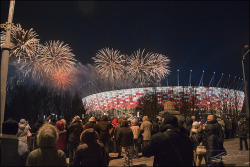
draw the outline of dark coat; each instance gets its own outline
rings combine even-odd
[[[208,124],[213,124],[214,125],[216,129],[215,130],[215,134],[219,137],[218,140],[219,138],[219,142],[221,149],[223,146],[224,138],[224,134],[222,130],[222,126],[219,124],[217,120],[212,120],[214,121],[208,121],[207,124],[210,125]]]
[[[83,130],[83,127],[81,122],[75,122],[71,124],[68,128],[68,138],[69,144],[74,145],[72,146],[77,147],[79,145],[80,141],[80,136]]]
[[[216,134],[217,132],[216,125],[214,124],[207,124],[205,131],[205,137],[203,143],[203,145],[205,145],[207,150],[207,154],[209,158],[213,157],[219,154],[220,153],[219,150],[220,150],[219,139],[218,135]]]
[[[0,144],[1,166],[25,166],[26,160],[28,156],[29,153],[26,144],[21,141],[19,141],[15,135],[7,135],[7,136],[3,134],[0,138]]]
[[[120,143],[122,147],[132,146],[133,144],[133,133],[131,129],[132,128],[126,127],[120,127],[120,131],[119,129],[117,136],[118,134],[118,139],[117,139],[119,143]]]
[[[191,118],[187,118],[185,122],[186,126],[186,130],[188,131],[188,136],[191,130],[193,121]]]
[[[121,127],[120,128],[120,124],[118,124],[115,126],[114,135],[114,136],[117,141],[118,137],[118,131],[119,131]]]
[[[238,125],[237,129],[237,133],[239,138],[247,138],[248,128],[246,124],[245,123],[244,121],[243,123],[239,124],[241,125]]]
[[[36,133],[43,124],[44,123],[36,122],[35,124],[30,131],[32,133]]]
[[[192,142],[188,136],[182,133],[181,133],[177,130],[168,130],[165,132],[160,132],[152,136],[152,140],[150,141],[149,145],[144,148],[142,152],[144,156],[148,157],[153,156],[154,156],[154,161],[153,166],[192,166],[193,162],[193,146]]]
[[[66,150],[66,142],[67,134],[66,136],[67,131],[65,130],[65,126],[63,122],[59,121],[56,123],[56,125],[58,129],[59,137],[56,144],[56,148],[64,151]]]
[[[74,160],[73,161],[73,166],[105,166],[108,164],[104,164],[108,161],[108,155],[109,154],[105,153],[104,146],[102,143],[92,142],[87,144],[85,143],[78,146],[76,151]]]
[[[98,133],[100,137],[100,139],[104,144],[105,145],[107,141],[111,139],[111,136],[109,130],[113,127],[111,123],[108,121],[101,121],[95,125],[94,128]]]

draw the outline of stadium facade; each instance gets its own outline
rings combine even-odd
[[[222,112],[237,111],[241,112],[243,106],[244,100],[244,92],[239,90],[225,88],[215,87],[193,86],[164,86],[160,87],[152,87],[136,88],[124,89],[108,91],[92,94],[87,96],[82,99],[86,109],[87,109],[87,112],[94,111],[104,112],[108,111],[112,111],[116,112],[115,115],[117,115],[117,110],[120,112],[124,112],[129,110],[135,111],[139,104],[140,99],[144,98],[145,96],[149,96],[156,95],[158,104],[163,106],[166,101],[172,101],[176,103],[176,107],[180,107],[183,105],[183,101],[193,103],[195,107],[202,111],[208,111],[212,109],[216,111]]]

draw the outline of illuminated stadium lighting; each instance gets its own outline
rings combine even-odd
[[[244,92],[237,90],[223,88],[217,87],[210,87],[196,86],[192,87],[186,86],[170,86],[168,87],[154,87],[137,88],[117,90],[98,93],[90,95],[82,99],[85,105],[86,111],[102,111],[114,109],[122,109],[120,110],[129,109],[135,109],[138,105],[139,99],[143,98],[143,96],[150,95],[154,94],[154,90],[158,96],[158,104],[163,105],[167,101],[172,101],[176,103],[181,105],[182,103],[183,94],[185,100],[191,102],[195,97],[195,106],[201,109],[203,108],[220,110],[227,109],[232,109],[240,111],[242,110],[244,98]]]
[[[241,111],[242,109],[245,96],[243,91],[240,89],[241,85],[235,80],[231,82],[230,76],[223,81],[222,74],[217,84],[213,84],[215,72],[214,72],[209,84],[203,86],[203,82],[204,70],[202,72],[201,78],[198,86],[194,85],[190,86],[190,81],[187,86],[183,85],[179,85],[179,69],[177,69],[177,85],[168,86],[160,86],[156,87],[131,85],[131,87],[111,87],[107,81],[101,82],[101,86],[93,82],[93,84],[85,84],[85,87],[82,88],[83,96],[84,97],[82,100],[87,111],[87,113],[93,111],[109,113],[113,112],[117,114],[117,110],[125,113],[133,111],[136,116],[137,114],[135,109],[139,107],[138,102],[147,96],[157,95],[158,99],[158,104],[163,107],[163,104],[168,101],[172,101],[176,103],[176,107],[180,109],[184,101],[187,102],[194,103],[195,108],[203,112],[207,111],[214,110],[221,112],[229,113],[229,110],[234,110]],[[191,82],[191,75],[189,77]],[[190,70],[190,75],[192,71]]]

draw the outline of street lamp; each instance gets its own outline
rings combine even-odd
[[[244,49],[249,48],[249,46],[247,45],[245,45],[243,49],[242,47],[242,58],[241,56],[242,64],[243,78],[244,91],[245,97],[246,116],[249,117],[249,107],[248,102],[247,89],[245,77],[244,66],[244,62],[245,56],[249,53],[249,49],[244,53]]]
[[[1,88],[0,86],[1,94],[1,109],[0,126],[0,134],[2,134],[2,125],[4,118],[5,105],[6,95],[6,86],[8,70],[9,57],[10,49],[10,42],[11,30],[13,29],[13,25],[12,23],[14,12],[15,0],[10,0],[9,12],[8,17],[8,22],[5,24],[1,25],[1,29],[2,27],[6,29],[6,32],[5,41],[2,47],[2,51],[1,66]]]

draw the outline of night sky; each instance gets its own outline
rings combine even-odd
[[[111,1],[105,2],[61,1],[16,1],[13,22],[21,24],[25,30],[32,28],[37,32],[41,43],[52,40],[56,40],[63,41],[71,47],[76,57],[82,64],[93,63],[92,57],[101,49],[105,47],[113,48],[118,50],[122,53],[130,55],[136,50],[145,48],[145,52],[153,52],[163,54],[169,57],[171,61],[170,66],[171,73],[169,77],[169,82],[176,85],[176,79],[177,69],[180,69],[180,83],[184,84],[188,83],[190,70],[193,70],[192,75],[192,82],[198,84],[203,70],[205,70],[204,82],[209,82],[214,71],[216,82],[221,77],[221,73],[224,73],[225,81],[229,74],[242,78],[241,55],[241,49],[245,44],[249,44],[249,1],[215,1],[207,2],[189,1],[183,2],[179,1],[175,2],[168,1],[152,2],[148,1],[144,2],[121,2]],[[9,8],[9,1],[1,1],[1,23],[6,22]],[[247,81],[249,81],[249,55],[247,55],[245,61]]]

